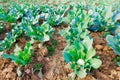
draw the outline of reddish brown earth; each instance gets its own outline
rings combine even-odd
[[[12,60],[3,60],[2,56],[1,58],[0,56],[0,80],[71,80],[69,76],[68,76],[72,71],[67,64],[66,64],[62,55],[62,52],[66,45],[66,42],[63,36],[62,38],[58,33],[60,29],[58,28],[56,28],[56,32],[53,37],[54,40],[57,40],[58,43],[57,43],[55,51],[53,52],[51,56],[49,56],[49,52],[50,53],[47,48],[46,45],[52,45],[52,40],[48,42],[47,42],[39,49],[37,46],[38,43],[36,43],[33,45],[34,49],[34,54],[36,55],[32,57],[32,62],[29,64],[25,66],[21,69],[22,71],[22,76],[20,77],[18,77],[17,72],[18,65],[12,62],[10,61]],[[81,79],[77,77],[76,78],[75,80],[120,80],[120,67],[118,67],[116,63],[113,60],[116,56],[113,51],[113,50],[108,47],[105,38],[101,35],[105,34],[102,32],[99,32],[95,33],[91,33],[91,35],[94,39],[94,43],[93,45],[96,50],[97,55],[99,55],[103,63],[101,67],[97,70],[92,71],[90,74],[88,74],[86,78],[82,79]],[[43,64],[39,71],[33,72],[34,65],[38,63],[42,63]],[[22,38],[18,40],[19,45],[23,47],[26,46],[23,44],[27,41],[23,38]],[[41,75],[39,77],[38,75],[41,71]]]

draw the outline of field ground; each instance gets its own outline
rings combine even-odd
[[[62,29],[67,28],[63,26],[58,26],[60,27],[55,28],[56,32],[51,40],[43,44],[45,45],[42,48],[38,49],[38,43],[36,43],[33,45],[35,52],[36,55],[32,57],[32,62],[21,69],[22,71],[22,75],[21,77],[17,76],[17,71],[18,65],[10,60],[4,60],[1,56],[0,59],[0,80],[71,80],[71,79],[68,74],[70,74],[72,71],[65,62],[63,57],[62,52],[65,47],[67,44],[64,37],[60,36],[59,32],[61,28]],[[92,32],[89,34],[93,37],[94,41],[93,45],[96,50],[97,55],[99,55],[99,56],[102,61],[102,66],[97,70],[92,71],[92,72],[85,77],[86,78],[81,79],[78,77],[77,76],[75,80],[120,80],[120,68],[113,60],[116,56],[113,51],[113,50],[109,48],[106,41],[104,36],[104,32]],[[57,41],[57,44],[55,48],[55,51],[51,53],[48,51],[47,46],[51,46],[53,45],[52,41],[55,40]],[[24,47],[27,41],[24,37],[17,39],[17,43],[22,47]],[[38,63],[42,64],[40,71],[36,71],[34,74],[33,70],[34,66]],[[4,39],[5,35],[6,31],[7,33],[7,28],[3,33],[0,34],[0,40]],[[12,48],[10,52],[12,52],[13,49]],[[38,75],[39,73],[39,77]]]
[[[54,34],[54,35],[53,39],[58,41],[58,45],[57,43],[55,51],[52,55],[47,55],[49,54],[45,46],[47,45],[47,44],[51,45],[52,44],[51,41],[48,42],[43,45],[46,45],[41,49],[43,50],[38,50],[37,47],[35,47],[35,52],[37,55],[33,57],[32,58],[32,62],[24,67],[25,68],[22,68],[23,75],[22,77],[18,77],[16,73],[18,65],[17,65],[9,60],[3,60],[1,56],[0,59],[0,80],[33,80],[66,80],[70,80],[70,77],[67,75],[73,70],[70,70],[64,61],[64,59],[62,55],[62,52],[65,46],[66,46],[66,42],[64,38],[60,36],[58,32],[59,32],[60,29],[58,28],[56,28],[56,32],[58,33]],[[113,62],[113,58],[114,59],[116,55],[114,54],[113,50],[108,47],[106,42],[103,36],[101,35],[105,34],[103,32],[99,32],[95,33],[91,32],[91,36],[94,38],[94,42],[93,46],[94,46],[97,52],[97,56],[98,54],[103,63],[101,67],[97,70],[95,70],[86,77],[87,78],[81,79],[77,77],[76,80],[120,80],[120,67],[118,67],[116,63]],[[41,69],[42,73],[42,79],[39,78],[38,76],[38,72],[34,73],[32,73],[32,70],[34,66],[37,63],[42,63],[43,65]],[[23,39],[25,38],[22,38],[23,40],[17,42],[22,46],[26,46],[23,43],[27,41]],[[39,55],[40,51],[42,51],[43,55]],[[0,36],[4,36],[4,34],[0,34]],[[36,46],[36,44],[34,45]]]

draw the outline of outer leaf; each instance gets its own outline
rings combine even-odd
[[[72,57],[68,54],[70,53],[64,52],[63,56],[66,62],[67,63],[71,62]]]
[[[4,59],[7,59],[11,57],[8,55],[8,54],[4,54],[2,55]]]
[[[106,38],[107,41],[109,46],[112,48],[117,55],[120,55],[120,49],[119,44],[120,40],[119,42],[120,37],[119,39],[120,34],[117,34],[115,37],[111,35],[108,35]],[[117,36],[118,36],[118,37],[117,38]]]
[[[85,78],[87,74],[86,71],[86,69],[81,68],[78,72],[76,69],[75,73],[81,78]]]
[[[94,56],[95,56],[96,52],[94,48],[93,48],[89,50],[86,55],[86,61],[90,59]]]
[[[100,59],[99,59],[94,58],[90,60],[91,65],[94,69],[98,69],[102,63]]]

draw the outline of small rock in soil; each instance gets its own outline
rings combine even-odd
[[[9,73],[8,72],[5,78],[9,79],[13,79],[14,80],[16,77],[16,73],[12,72]]]
[[[10,68],[14,68],[15,67],[14,63],[9,63],[11,64],[7,67]]]
[[[31,80],[40,80],[36,75],[32,75]]]
[[[13,68],[6,68],[1,72],[4,74],[8,72],[12,72]]]
[[[38,56],[37,59],[38,62],[40,62],[44,59],[43,58],[42,56]]]
[[[103,51],[105,51],[109,50],[109,47],[107,46],[106,45],[103,49]]]
[[[94,47],[98,50],[102,50],[103,48],[103,46],[101,45],[97,45]]]
[[[40,55],[45,56],[47,56],[48,52],[48,51],[47,47],[44,46],[39,49]]]
[[[11,78],[11,74],[9,73],[7,73],[6,78]]]
[[[22,80],[22,78],[21,77],[17,77],[17,79],[15,80]]]

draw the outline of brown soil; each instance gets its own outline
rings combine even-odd
[[[18,77],[17,72],[18,65],[12,62],[10,61],[12,60],[4,60],[1,56],[0,59],[0,80],[71,80],[69,76],[68,76],[72,71],[73,70],[69,69],[69,65],[66,64],[62,55],[62,52],[66,45],[67,45],[65,40],[63,36],[62,38],[59,33],[60,28],[56,28],[56,32],[53,37],[53,39],[58,41],[58,43],[55,50],[51,56],[48,56],[49,52],[47,49],[46,45],[52,45],[52,40],[48,42],[47,42],[40,48],[37,47],[37,43],[33,45],[34,47],[34,54],[35,54],[32,58],[32,62],[29,64],[25,66],[21,69],[22,71],[22,76],[20,77]],[[88,74],[86,78],[82,79],[81,79],[77,77],[75,80],[120,80],[120,67],[118,67],[116,63],[113,60],[116,56],[113,51],[113,50],[108,47],[106,42],[102,35],[105,33],[101,32],[98,32],[96,33],[91,33],[91,35],[94,39],[94,43],[93,45],[96,50],[97,55],[99,55],[103,63],[101,67],[97,70],[92,71],[90,74]],[[39,71],[33,72],[34,66],[38,63],[42,63],[43,65],[40,69]],[[21,45],[25,43],[24,42],[27,42],[23,39],[21,39],[20,42],[24,41],[21,43]],[[38,73],[43,73],[41,74],[38,77]]]

